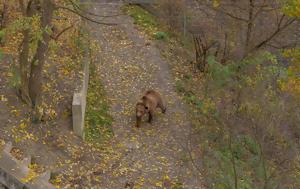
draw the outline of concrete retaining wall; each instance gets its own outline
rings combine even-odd
[[[43,174],[33,179],[27,183],[24,183],[21,181],[29,177],[30,170],[28,166],[31,162],[31,157],[24,158],[24,160],[20,161],[13,157],[10,153],[10,152],[12,148],[12,145],[9,141],[5,146],[0,156],[0,188],[9,189],[26,189],[24,188],[33,189],[56,189],[53,185],[48,182],[50,178],[50,172],[46,172]]]
[[[90,63],[89,57],[87,52],[83,60],[83,75],[82,79],[81,84],[76,90],[78,90],[73,94],[72,111],[73,129],[74,133],[78,136],[83,137],[84,133],[84,121],[86,105],[86,99],[88,86],[89,78],[89,61]]]

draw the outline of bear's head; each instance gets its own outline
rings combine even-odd
[[[148,113],[148,107],[145,105],[141,103],[137,103],[136,108],[136,115],[137,117],[141,117],[147,113]]]

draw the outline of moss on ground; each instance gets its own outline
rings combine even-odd
[[[102,143],[109,140],[113,136],[112,123],[112,118],[109,113],[109,108],[107,100],[104,89],[99,76],[96,72],[93,65],[91,65],[90,72],[89,89],[88,87],[87,98],[86,114],[85,121],[85,140],[89,142],[96,143]]]
[[[138,25],[146,34],[150,37],[154,39],[161,40],[167,39],[169,34],[167,33],[169,32],[161,31],[160,30],[161,26],[160,26],[159,22],[154,15],[153,15],[141,7],[136,5],[126,5],[122,7],[123,12],[124,12],[134,18],[134,24]]]

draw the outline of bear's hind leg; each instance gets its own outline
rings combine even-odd
[[[161,101],[158,103],[158,107],[161,109],[162,113],[164,113],[165,115],[166,109],[166,108]]]

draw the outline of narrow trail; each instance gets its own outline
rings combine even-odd
[[[184,188],[201,188],[200,176],[195,174],[191,162],[187,161],[188,154],[187,149],[189,142],[189,135],[191,128],[189,117],[180,98],[176,93],[174,89],[174,82],[167,63],[161,58],[159,50],[153,46],[148,44],[149,40],[142,33],[138,31],[133,23],[133,19],[126,15],[112,17],[103,18],[103,22],[119,23],[115,26],[109,26],[93,24],[89,24],[91,32],[100,45],[99,60],[97,63],[97,69],[102,79],[106,91],[111,103],[111,113],[114,119],[113,125],[113,129],[119,148],[115,148],[122,154],[116,159],[112,158],[110,171],[104,173],[104,179],[102,188],[123,188],[126,182],[133,182],[136,188],[158,188],[164,184],[168,187],[168,176],[173,184],[177,184],[182,183]],[[149,124],[143,121],[141,128],[135,128],[135,104],[142,94],[146,89],[154,89],[160,92],[166,101],[167,107],[167,114],[161,114],[159,110],[155,112],[153,124]],[[100,15],[111,15],[122,14],[120,7],[123,5],[117,1],[109,1],[100,0],[92,2],[91,8],[94,13]]]

